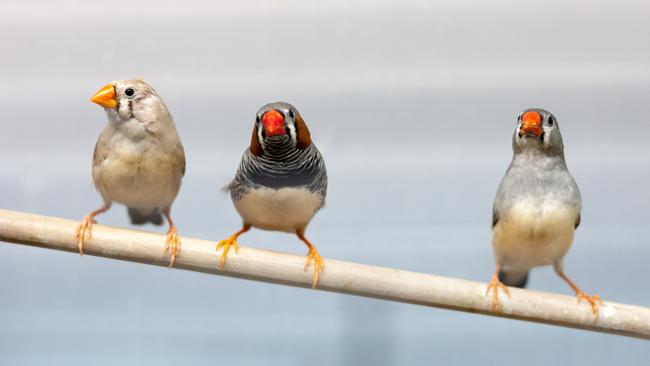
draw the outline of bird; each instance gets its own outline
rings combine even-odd
[[[86,215],[76,230],[79,254],[83,255],[84,240],[91,240],[92,225],[96,223],[94,218],[110,209],[114,201],[127,206],[131,223],[137,225],[148,223],[162,225],[164,216],[170,226],[166,234],[165,251],[170,256],[169,267],[173,266],[182,244],[171,216],[171,207],[180,189],[186,166],[184,149],[170,113],[159,94],[148,84],[141,79],[129,79],[117,80],[107,84],[94,94],[90,100],[104,108],[108,118],[108,123],[99,136],[95,146],[92,164],[92,175],[95,187],[102,197],[103,205],[98,209]]]
[[[313,275],[312,288],[316,288],[324,266],[324,260],[315,247],[305,236],[305,229],[316,213],[324,206],[328,184],[326,166],[321,154],[312,141],[310,132],[304,119],[294,106],[285,102],[274,102],[262,106],[256,114],[250,145],[244,152],[238,169],[234,178],[225,188],[229,192],[235,207],[243,221],[242,228],[226,239],[218,242],[216,250],[222,249],[221,260],[221,268],[225,268],[226,258],[231,247],[238,253],[238,237],[253,227],[264,230],[294,233],[308,248],[307,259],[303,270],[306,270],[313,261]]]
[[[512,140],[513,158],[498,188],[493,207],[492,223],[493,235],[492,241],[496,265],[496,269],[487,288],[486,297],[492,289],[493,295],[492,307],[495,312],[500,308],[498,293],[499,287],[510,297],[508,286],[523,288],[527,282],[529,270],[535,266],[553,265],[555,271],[574,291],[578,301],[585,300],[590,304],[593,314],[597,314],[601,301],[600,297],[587,295],[565,274],[563,267],[563,259],[572,244],[575,230],[580,225],[582,201],[580,191],[565,162],[564,145],[556,117],[546,110],[537,108],[525,109],[519,114]]]

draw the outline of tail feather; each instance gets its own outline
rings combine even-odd
[[[522,272],[511,272],[499,271],[498,276],[499,280],[506,285],[512,287],[525,288],[528,280],[528,271]]]
[[[152,210],[141,210],[134,208],[128,207],[128,213],[132,224],[137,225],[142,225],[147,223],[151,223],[155,225],[162,225],[163,221],[162,212],[158,209]]]

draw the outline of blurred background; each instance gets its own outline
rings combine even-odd
[[[327,206],[312,222],[308,234],[324,257],[487,282],[493,271],[490,224],[493,196],[511,158],[511,137],[518,112],[528,107],[543,107],[556,114],[564,136],[568,165],[583,194],[582,222],[564,269],[585,291],[613,301],[649,306],[650,211],[650,123],[650,4],[646,1],[383,1],[114,1],[107,2],[2,0],[0,12],[0,207],[79,220],[101,203],[91,181],[91,156],[96,139],[106,122],[105,112],[88,100],[98,88],[114,79],[142,77],[157,89],[174,116],[186,150],[189,168],[173,210],[181,235],[218,240],[238,229],[241,222],[229,199],[219,188],[231,179],[248,144],[256,110],[269,101],[284,100],[296,105],[309,124],[314,140],[326,159],[330,180]],[[516,365],[640,363],[650,357],[650,348],[645,341],[548,326],[167,269],[2,243],[0,249],[0,364],[98,365],[173,364],[372,365],[391,364],[420,365],[483,362]],[[305,255],[307,249],[294,236],[254,230],[241,238],[240,244]],[[532,270],[529,288],[572,295],[570,288],[549,267]],[[99,222],[129,228],[125,207],[116,204]],[[166,229],[148,226],[143,229],[162,232]]]

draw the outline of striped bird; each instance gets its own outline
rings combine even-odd
[[[319,276],[324,266],[324,261],[314,246],[305,236],[305,229],[318,210],[324,206],[327,188],[327,175],[324,161],[319,151],[312,142],[309,130],[303,118],[295,107],[285,102],[275,102],[263,106],[257,113],[250,145],[244,152],[239,168],[234,179],[226,188],[230,193],[233,203],[243,220],[243,227],[227,239],[219,241],[217,250],[223,249],[221,256],[221,268],[225,266],[226,258],[231,247],[238,251],[237,238],[252,227],[267,230],[295,233],[309,248],[304,270],[313,262],[314,269],[312,288],[317,287]]]

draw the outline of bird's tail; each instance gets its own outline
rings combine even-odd
[[[506,285],[512,287],[525,288],[528,280],[528,271],[519,272],[517,271],[509,271],[507,272],[503,271],[499,271],[498,276],[499,280]]]
[[[159,209],[149,210],[145,210],[128,207],[128,213],[132,224],[137,225],[142,225],[147,223],[151,223],[155,225],[162,225],[163,221],[162,213]]]

